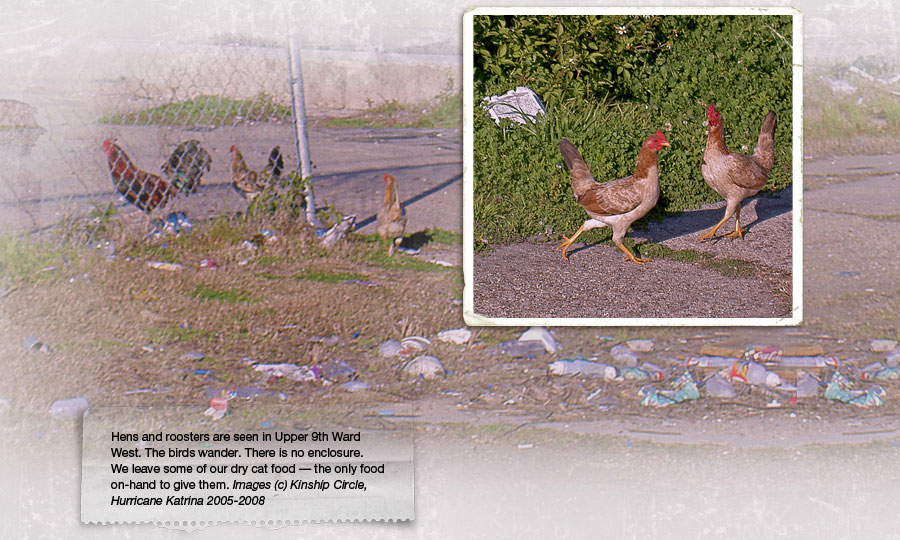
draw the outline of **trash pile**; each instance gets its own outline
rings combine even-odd
[[[681,361],[673,358],[665,368],[640,360],[640,354],[654,350],[652,340],[633,340],[613,346],[609,352],[613,362],[602,361],[599,355],[588,358],[580,355],[555,361],[548,365],[549,374],[563,376],[576,375],[601,378],[612,383],[631,381],[660,381],[665,387],[646,384],[638,390],[641,405],[657,408],[705,398],[731,400],[742,393],[765,397],[767,409],[781,407],[784,400],[790,403],[816,398],[867,408],[881,406],[887,393],[884,387],[878,384],[861,387],[867,381],[881,381],[900,380],[900,350],[896,343],[872,342],[873,351],[886,353],[886,365],[878,361],[860,369],[841,363],[836,356],[826,356],[820,345],[789,346],[784,348],[751,346],[744,349],[704,344],[698,356],[689,356]]]

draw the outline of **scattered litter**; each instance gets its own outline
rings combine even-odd
[[[211,399],[217,397],[223,397],[229,399],[240,399],[247,400],[262,396],[276,396],[283,401],[287,396],[283,393],[268,389],[261,388],[254,386],[242,386],[238,387],[232,387],[224,389],[220,388],[206,388],[206,396]]]
[[[278,238],[276,234],[272,231],[268,229],[262,229],[259,233],[264,243],[272,243],[277,242]]]
[[[141,350],[145,352],[151,353],[155,352],[155,349],[153,347],[147,346],[146,345],[141,347]]]
[[[386,341],[379,346],[379,355],[382,357],[390,357],[397,356],[403,353],[404,349],[403,345],[399,341],[391,339]]]
[[[659,374],[657,378],[662,379],[664,374],[664,370],[656,365],[649,362],[645,362],[640,365],[640,369],[651,373],[652,374]]]
[[[46,354],[51,354],[52,352],[49,346],[44,343],[38,338],[34,336],[28,334],[23,340],[23,345],[26,350],[34,352],[39,351]]]
[[[534,443],[518,443],[517,445],[517,449],[530,449],[534,447]]]
[[[212,420],[219,420],[227,414],[228,408],[228,399],[221,397],[211,398],[209,408],[205,410],[203,414],[212,418]]]
[[[582,374],[592,376],[599,376],[609,380],[615,379],[617,375],[616,367],[606,364],[589,360],[581,356],[575,358],[558,360],[548,365],[549,369],[552,374],[561,375]]]
[[[193,224],[184,212],[173,212],[168,214],[164,220],[158,219],[153,221],[154,229],[146,236],[151,237],[159,237],[164,234],[177,236],[183,233],[188,234],[193,230]]]
[[[686,371],[671,383],[671,390],[658,390],[651,385],[646,385],[639,390],[639,395],[642,396],[641,404],[645,406],[649,406],[657,408],[666,406],[688,400],[694,400],[699,399],[700,395],[697,386],[690,373]]]
[[[776,373],[768,370],[762,365],[752,361],[742,360],[734,363],[729,370],[729,375],[733,382],[736,379],[754,385],[763,384],[771,388],[779,386],[782,382],[781,377]]]
[[[743,355],[743,359],[748,360],[752,360],[760,362],[774,362],[779,360],[784,354],[783,349],[775,347],[751,347],[746,350]]]
[[[741,359],[734,357],[704,356],[698,357],[688,357],[685,363],[687,367],[702,367],[725,368],[729,368]]]
[[[714,373],[709,377],[707,378],[704,384],[704,388],[707,396],[717,398],[733,398],[736,394],[736,393],[732,384],[718,373]]]
[[[341,221],[329,229],[319,229],[315,232],[324,246],[331,246],[346,238],[346,235],[353,230],[355,223],[356,215],[350,215],[342,218]]]
[[[538,121],[538,116],[546,116],[546,109],[537,94],[528,87],[520,86],[500,96],[485,97],[482,104],[492,119],[500,126],[501,118],[505,118],[522,125],[528,122],[534,123]]]
[[[288,363],[283,363],[279,364],[258,364],[254,366],[254,370],[260,372],[265,373],[272,377],[278,378],[285,377],[292,380],[300,382],[306,382],[318,380],[320,377],[320,371],[318,366],[300,366]]]
[[[549,330],[543,327],[532,327],[527,330],[519,337],[518,341],[524,342],[531,341],[539,341],[547,352],[552,354],[558,352],[562,347],[560,343],[553,337]]]
[[[777,366],[782,367],[815,367],[819,368],[830,367],[838,367],[838,360],[836,357],[814,356],[783,356],[778,361]]]
[[[781,404],[778,400],[773,398],[773,400],[767,403],[766,406],[768,408],[780,408]]]
[[[273,425],[271,422],[267,421],[263,421],[261,422],[260,423],[260,427],[263,429],[269,429],[273,427]]]
[[[379,416],[394,416],[394,414],[392,410],[381,410],[377,412]]]
[[[892,351],[886,355],[885,362],[888,367],[897,367],[900,363],[900,348],[899,348]]]
[[[864,371],[861,375],[862,380],[893,380],[900,379],[900,367],[888,367],[872,372],[868,372]]]
[[[338,359],[331,359],[322,364],[320,369],[321,375],[330,380],[334,381],[341,378],[350,378],[356,373],[356,369],[345,361]]]
[[[243,240],[245,241],[241,244],[243,248],[248,249],[246,250],[254,251],[258,250],[259,246],[257,244],[250,240]],[[237,264],[247,264],[247,262],[242,261]]]
[[[464,327],[456,329],[442,331],[438,333],[437,338],[440,341],[452,343],[459,345],[463,345],[468,343],[472,336],[472,331]]]
[[[49,411],[50,415],[54,418],[62,420],[67,419],[76,419],[81,418],[85,411],[89,408],[89,404],[86,398],[81,397],[59,400],[51,404]]]
[[[813,397],[818,395],[820,385],[820,381],[812,374],[804,372],[800,372],[798,375],[798,380],[796,385],[798,398]]]
[[[652,379],[661,380],[662,378],[662,372],[656,372],[652,373],[637,367],[630,367],[626,366],[619,369],[619,378],[624,380],[637,381]]]
[[[650,352],[653,350],[654,344],[653,340],[647,339],[634,339],[626,342],[625,344],[631,351],[638,352]]]
[[[423,355],[415,358],[407,363],[403,370],[408,374],[426,379],[432,379],[439,375],[443,375],[447,372],[438,358],[428,355]]]
[[[535,358],[546,353],[545,347],[541,342],[535,341],[510,341],[501,343],[490,350],[492,354],[500,354],[514,358]]]
[[[13,292],[17,290],[15,287],[11,288],[4,285],[2,286],[0,286],[0,299],[5,298],[11,294]]]
[[[214,372],[213,371],[212,369],[195,369],[190,371],[194,374],[197,375],[205,376],[210,375]]]
[[[205,359],[205,354],[198,352],[187,352],[189,353],[182,354],[179,358],[179,360],[194,361],[201,361]]]
[[[124,391],[124,395],[140,394],[147,393],[155,394],[160,392],[160,390],[156,388],[141,388],[139,389]]]
[[[883,405],[884,402],[882,397],[885,393],[884,389],[878,385],[872,385],[868,390],[855,390],[852,382],[838,371],[834,371],[832,378],[825,390],[824,397],[829,400],[836,400],[866,408]]]
[[[426,350],[431,343],[428,339],[421,336],[408,336],[400,341],[405,353],[407,353]]]
[[[179,263],[171,263],[160,261],[147,261],[147,265],[151,268],[156,269],[167,271],[179,271],[184,267]]]
[[[852,277],[859,276],[861,272],[855,271],[840,271],[838,272],[834,272],[831,274],[835,276],[848,277]]]
[[[201,269],[218,269],[218,263],[213,259],[209,258],[205,258],[200,260],[199,267]]]
[[[897,348],[898,342],[894,340],[886,339],[875,339],[870,341],[870,346],[873,352],[889,352],[894,350]]]
[[[636,367],[639,358],[639,354],[630,349],[627,345],[619,344],[611,348],[610,352],[615,361],[629,367]]]
[[[369,389],[369,385],[367,383],[360,381],[349,381],[338,385],[338,388],[351,392],[363,391]]]
[[[603,390],[602,388],[598,388],[592,392],[586,397],[586,401],[590,401],[591,400],[602,392]]]

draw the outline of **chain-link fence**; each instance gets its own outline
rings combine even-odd
[[[240,151],[250,171],[263,171],[272,148],[279,145],[287,171],[298,168],[296,131],[293,124],[291,84],[291,58],[287,46],[213,45],[117,41],[92,43],[90,47],[51,60],[42,59],[0,90],[0,226],[6,231],[31,231],[50,227],[66,217],[84,215],[96,208],[107,208],[110,203],[120,212],[138,211],[126,198],[147,211],[165,206],[165,211],[185,210],[195,217],[241,210],[247,203],[232,187],[232,146]],[[173,188],[163,204],[148,204],[146,195],[128,194],[133,182],[121,178],[127,168],[124,164],[111,176],[111,145],[146,179],[153,174]],[[184,171],[163,167],[180,144],[196,140],[212,160],[199,177],[184,181]]]

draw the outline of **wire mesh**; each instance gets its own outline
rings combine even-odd
[[[150,213],[184,211],[197,218],[245,209],[248,201],[233,187],[232,147],[240,152],[249,171],[263,175],[273,148],[277,146],[289,171],[297,167],[296,136],[292,118],[289,53],[284,46],[220,45],[144,42],[98,42],[54,60],[40,60],[28,74],[0,88],[0,226],[5,231],[36,231],[48,228],[64,219],[111,205],[120,213]]]

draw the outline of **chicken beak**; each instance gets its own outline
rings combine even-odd
[[[664,147],[669,147],[671,146],[669,142],[663,142],[662,145]]]

